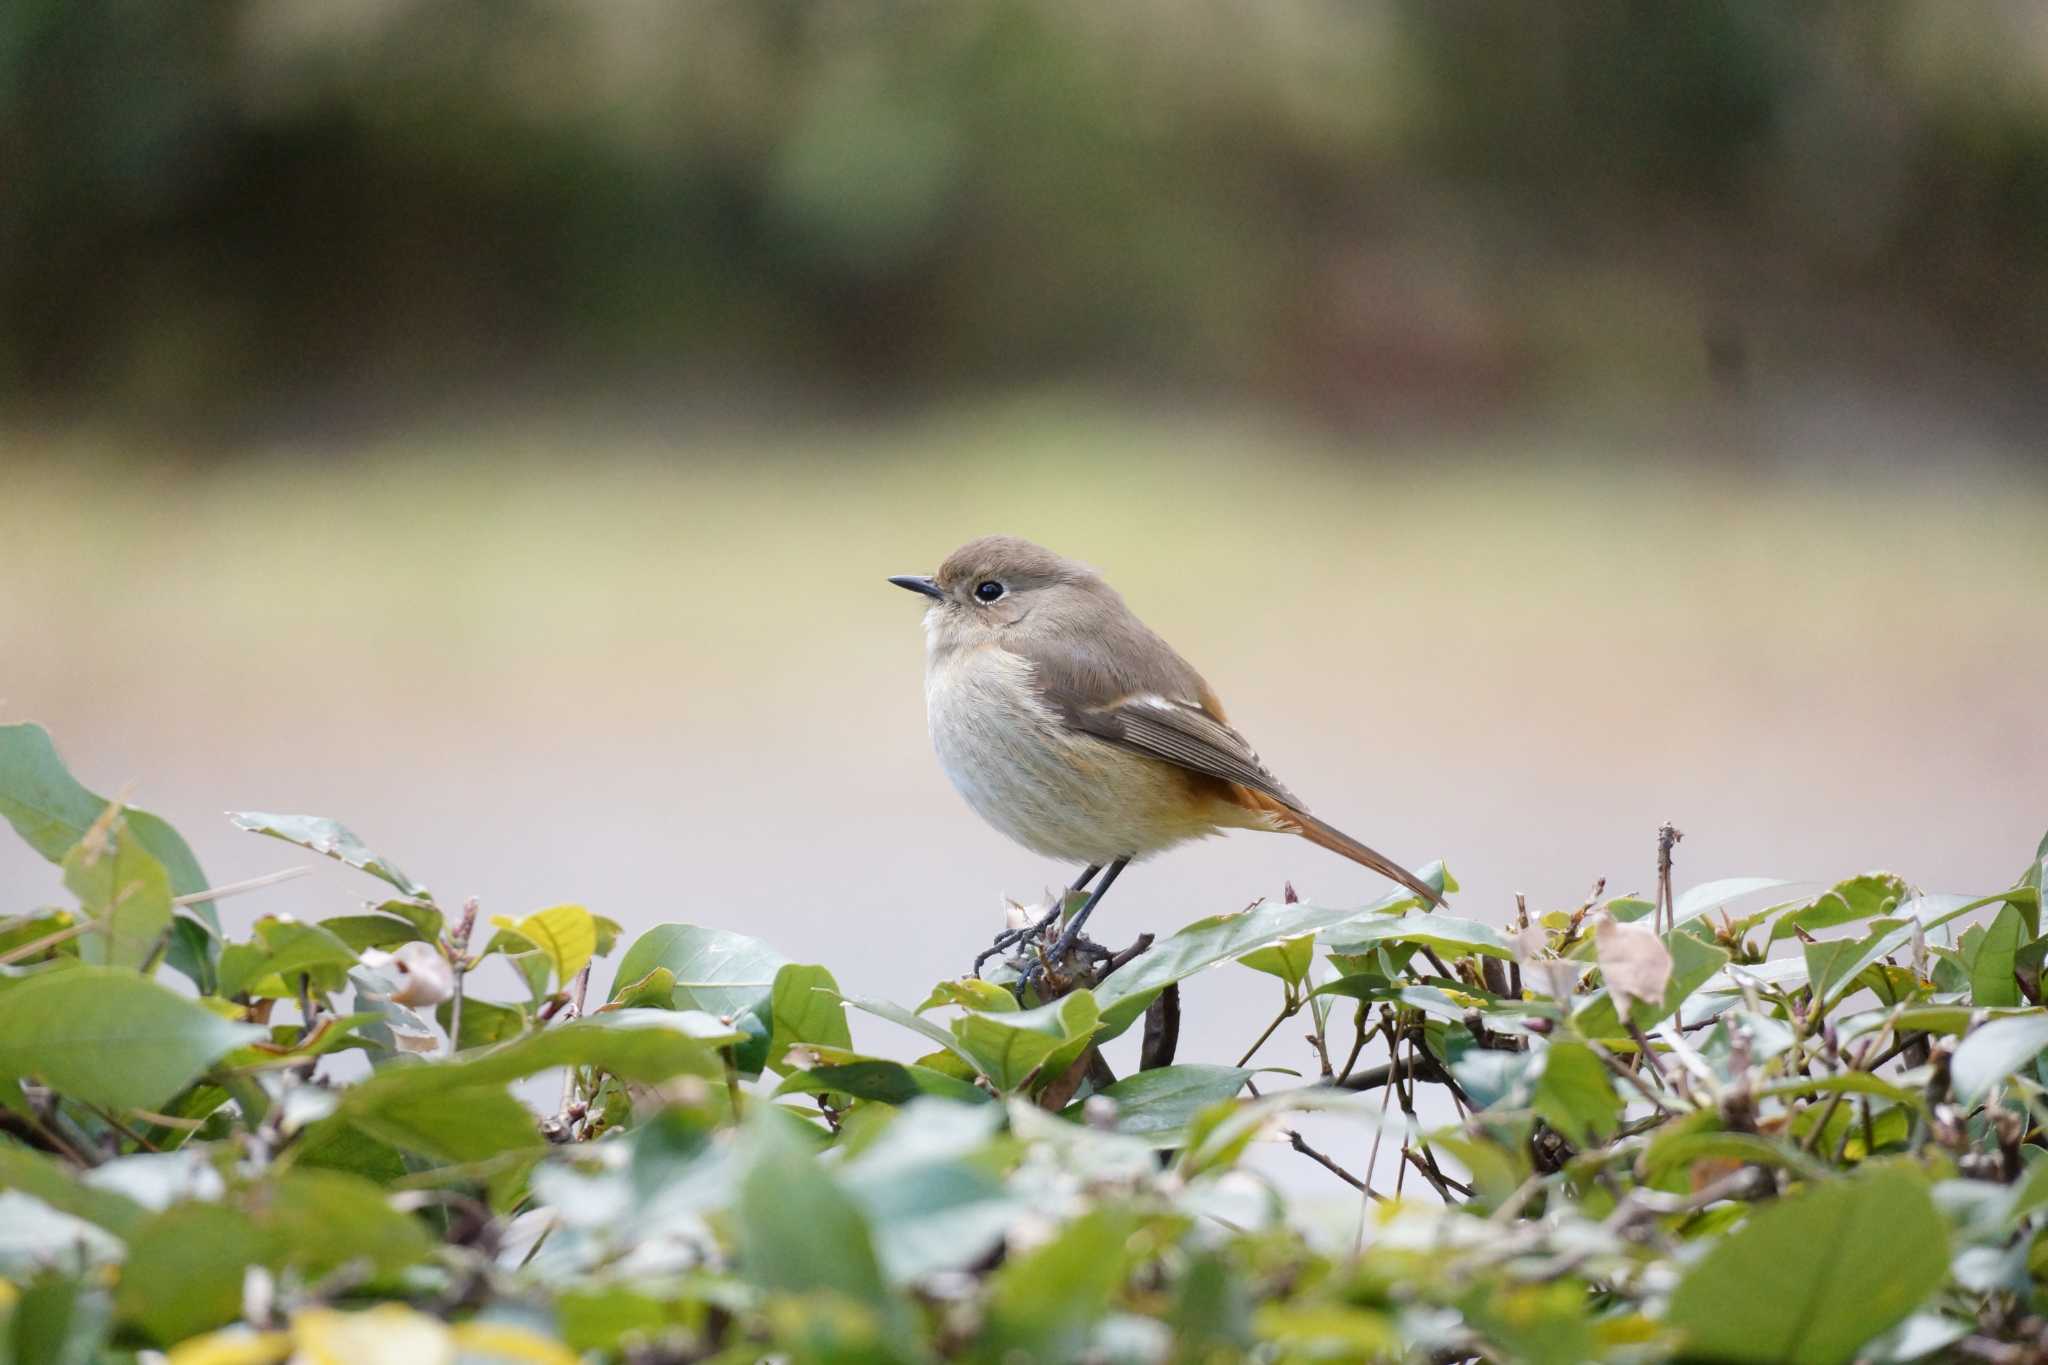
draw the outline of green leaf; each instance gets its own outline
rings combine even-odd
[[[1318,932],[1375,913],[1380,907],[1344,908],[1263,901],[1245,910],[1214,916],[1195,922],[1154,946],[1100,982],[1093,990],[1104,1014],[1098,1042],[1114,1038],[1137,1020],[1165,987],[1221,963],[1237,959],[1260,948],[1305,934]],[[1394,904],[1415,898],[1400,892],[1381,904]]]
[[[1491,1284],[1470,1292],[1461,1303],[1464,1316],[1503,1352],[1501,1357],[1526,1365],[1578,1365],[1601,1358],[1587,1293],[1582,1285],[1568,1280],[1538,1284]]]
[[[858,997],[844,997],[845,1003],[857,1009],[915,1032],[937,1044],[952,1056],[959,1059],[971,1074],[979,1074],[974,1059],[945,1027],[890,1001]]]
[[[164,1346],[233,1321],[241,1315],[244,1278],[248,1267],[264,1263],[268,1241],[254,1221],[239,1209],[216,1203],[178,1203],[147,1221],[131,1237],[116,1296],[119,1315]]]
[[[1673,908],[1675,925],[1712,912],[1733,900],[1762,891],[1780,888],[1793,883],[1782,879],[1750,877],[1739,877],[1715,880],[1692,887],[1675,895]]]
[[[46,1156],[23,1147],[0,1145],[0,1189],[18,1190],[59,1211],[85,1220],[125,1240],[148,1213],[139,1203],[115,1191],[99,1189],[84,1183],[67,1167]]]
[[[1793,936],[1796,930],[1812,931],[1865,919],[1895,914],[1906,902],[1909,891],[1902,878],[1890,873],[1870,873],[1842,881],[1808,902],[1781,915],[1772,926],[1771,937],[1773,941]]]
[[[1667,932],[1662,938],[1673,959],[1673,970],[1662,1002],[1655,1005],[1641,1001],[1631,1002],[1631,1020],[1646,1032],[1677,1012],[1687,1000],[1731,960],[1727,950],[1705,942],[1684,927]],[[1605,1042],[1630,1036],[1622,1026],[1610,994],[1604,988],[1588,996],[1574,1015],[1572,1025],[1575,1031],[1587,1038]]]
[[[357,953],[373,949],[388,950],[401,944],[413,941],[430,941],[431,936],[424,933],[412,921],[385,914],[366,914],[362,915],[332,917],[319,922],[319,927],[331,934]]]
[[[792,1042],[843,1048],[851,1047],[851,1037],[837,983],[827,968],[815,965],[786,964],[777,971],[771,991],[771,1040],[768,1053],[768,1064],[781,1072],[783,1055]]]
[[[1005,1094],[1016,1089],[1031,1079],[1047,1061],[1071,1043],[1084,1043],[1094,1035],[1100,1016],[1095,996],[1084,988],[1045,1006],[1026,1011],[995,1013],[968,1012],[952,1023],[952,1033],[981,1074]]]
[[[296,994],[299,976],[312,975],[322,990],[338,989],[346,977],[346,969],[358,965],[358,953],[326,927],[273,918],[257,921],[251,942],[232,944],[222,950],[219,966],[220,993],[227,998],[246,993],[284,999]]]
[[[1241,956],[1238,960],[1241,965],[1278,978],[1291,987],[1297,986],[1306,978],[1314,960],[1315,934],[1305,934],[1256,949]]]
[[[1371,916],[1343,925],[1340,931],[1327,932],[1323,936],[1333,953],[1351,956],[1360,955],[1383,943],[1413,943],[1426,946],[1453,957],[1480,955],[1513,961],[1517,952],[1500,932],[1480,922],[1434,912],[1394,916]]]
[[[445,919],[441,911],[428,900],[393,898],[379,903],[372,908],[375,914],[397,918],[412,924],[417,929],[419,938],[432,941],[441,934],[445,926]]]
[[[267,1263],[278,1269],[290,1267],[309,1277],[319,1277],[350,1263],[358,1263],[386,1276],[426,1258],[434,1247],[420,1222],[392,1207],[384,1190],[364,1178],[334,1170],[294,1169],[250,1193],[254,1214],[270,1238]]]
[[[110,1296],[98,1286],[99,1275],[73,1278],[47,1271],[26,1283],[10,1312],[0,1312],[0,1354],[12,1345],[11,1365],[97,1365],[122,1358],[103,1351],[113,1322]]]
[[[675,981],[673,973],[664,967],[657,967],[635,980],[615,984],[610,1002],[600,1007],[600,1011],[621,1008],[671,1008]]]
[[[865,1211],[881,1263],[892,1283],[904,1284],[946,1269],[964,1269],[985,1258],[1027,1209],[979,1159],[1004,1121],[1001,1110],[986,1105],[966,1107],[923,1099],[909,1105],[842,1167],[841,1183]]]
[[[1532,1107],[1574,1146],[1582,1149],[1613,1136],[1625,1106],[1617,1094],[1607,1068],[1587,1045],[1562,1039],[1547,1046],[1535,1075]]]
[[[931,993],[917,1008],[919,1014],[943,1005],[954,1005],[986,1012],[1012,1012],[1022,1007],[1008,988],[994,982],[972,977],[942,981],[935,985]]]
[[[60,863],[111,803],[77,783],[58,757],[47,733],[40,726],[25,723],[0,726],[0,813],[30,846],[51,863]],[[193,895],[208,889],[208,883],[188,845],[167,822],[134,807],[123,807],[124,827],[166,870],[173,895]],[[212,902],[198,902],[193,908],[218,935],[219,925]]]
[[[1951,1080],[1956,1099],[1971,1105],[2016,1072],[2032,1063],[2048,1046],[2048,1013],[2038,1012],[1995,1019],[1969,1032],[1958,1045],[1951,1061]],[[0,1007],[9,998],[0,995]]]
[[[2015,974],[2015,958],[2025,935],[2025,925],[2018,910],[2008,903],[1982,932],[1974,945],[1964,948],[1964,961],[1970,977],[1972,997],[1976,1005],[1988,1007],[2014,1007],[2022,1003]]]
[[[1810,1078],[1797,1076],[1759,1086],[1755,1092],[1759,1097],[1786,1098],[1819,1094],[1866,1094],[1913,1108],[1925,1107],[1924,1095],[1867,1072],[1847,1071],[1841,1073]]]
[[[302,1037],[297,1024],[271,1026],[269,1039],[236,1049],[221,1060],[220,1067],[239,1070],[275,1069],[350,1046],[366,1046],[356,1030],[379,1020],[381,1015],[365,1012],[339,1016],[323,1016],[312,1032]]]
[[[506,1041],[525,1033],[529,1020],[526,1011],[515,1006],[508,1006],[474,997],[465,997],[463,1004],[459,1037],[455,1039],[456,1051],[465,1051]],[[435,1008],[436,1020],[445,1032],[453,1022],[453,1001],[444,1001]]]
[[[582,905],[564,904],[538,911],[516,922],[506,917],[493,917],[493,925],[513,933],[535,945],[553,966],[557,987],[565,989],[591,959],[597,947],[597,932],[594,918]]]
[[[1643,1161],[1650,1180],[1659,1180],[1668,1172],[1687,1169],[1695,1162],[1706,1160],[1765,1164],[1789,1170],[1808,1180],[1827,1180],[1833,1173],[1830,1168],[1792,1144],[1779,1139],[1741,1132],[1697,1131],[1690,1126],[1674,1122],[1659,1129]],[[1703,1122],[1713,1116],[1701,1115],[1696,1121]]]
[[[900,1107],[923,1094],[965,1103],[986,1103],[991,1096],[970,1081],[951,1076],[927,1066],[865,1056],[842,1049],[820,1046],[811,1048],[813,1063],[808,1069],[793,1069],[776,1089],[775,1095],[837,1093]]]
[[[749,1126],[745,1141],[751,1158],[741,1180],[735,1209],[740,1259],[748,1280],[766,1289],[800,1293],[831,1291],[884,1312],[893,1304],[866,1218],[858,1204],[787,1130],[788,1121],[767,1106]]]
[[[83,912],[97,926],[80,940],[79,955],[83,962],[139,969],[150,958],[173,921],[173,906],[167,871],[117,819],[110,826],[96,825],[63,859],[65,886],[79,898]]]
[[[775,976],[788,959],[759,939],[725,930],[682,924],[664,924],[651,929],[634,942],[620,962],[616,980],[621,983],[635,982],[657,967],[665,967],[674,974],[673,1004],[680,1009],[699,1009],[716,1015],[737,1017],[769,998]]]
[[[369,873],[395,887],[407,898],[429,899],[427,888],[408,877],[395,866],[368,848],[349,830],[338,822],[324,817],[256,812],[230,812],[229,819],[238,828],[283,840]]]
[[[1835,940],[1807,946],[1807,973],[1817,998],[1829,1007],[1849,992],[1865,970],[1910,945],[1916,933],[1924,934],[1978,908],[1997,902],[2013,903],[2009,893],[2003,892],[1951,905],[1952,898],[1922,898],[1901,908],[1906,912],[1899,918],[1875,921],[1872,934],[1854,941]],[[1925,901],[1934,912],[1923,917],[1917,911]],[[1823,973],[1820,978],[1811,974],[1817,965]]]
[[[1008,1261],[993,1277],[984,1334],[986,1360],[1070,1361],[1080,1359],[1093,1324],[1106,1312],[1112,1295],[1128,1273],[1134,1237],[1140,1225],[1135,1214],[1117,1207],[1098,1207],[1067,1224],[1052,1240]]]
[[[1096,1097],[1114,1102],[1114,1132],[1149,1137],[1180,1133],[1199,1111],[1234,1097],[1255,1072],[1245,1068],[1200,1064],[1179,1064],[1136,1073],[1098,1092]],[[1087,1104],[1080,1101],[1064,1111],[1069,1118],[1080,1118]]]
[[[81,1101],[116,1109],[157,1108],[235,1046],[265,1036],[259,1027],[231,1022],[155,982],[126,969],[80,966],[21,982],[0,995],[0,1076],[41,1079],[58,1092]]]
[[[1845,1365],[1867,1341],[1903,1320],[1948,1279],[1948,1231],[1920,1176],[1904,1167],[1886,1166],[1854,1179],[1830,1181],[1754,1211],[1743,1225],[1717,1243],[1687,1271],[1671,1298],[1668,1319],[1685,1334],[1688,1355],[1734,1362],[1787,1362],[1791,1365]]]
[[[342,1112],[309,1128],[307,1137],[325,1142],[340,1141],[328,1128],[352,1125],[381,1144],[439,1160],[460,1163],[479,1162],[511,1153],[538,1149],[542,1144],[534,1114],[503,1088],[476,1085],[455,1089],[409,1090],[382,1096],[373,1104],[345,1104]],[[322,1165],[343,1166],[346,1161],[332,1157]]]
[[[626,1080],[652,1084],[688,1073],[714,1079],[724,1074],[715,1049],[737,1037],[731,1028],[701,1013],[649,1009],[602,1012],[532,1032],[495,1048],[449,1060],[394,1063],[345,1093],[344,1112],[377,1108],[392,1097],[483,1086],[498,1086],[558,1067],[597,1067]]]

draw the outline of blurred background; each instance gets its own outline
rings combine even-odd
[[[83,780],[171,817],[221,882],[302,860],[226,827],[228,807],[333,814],[451,901],[478,892],[488,915],[578,899],[634,929],[678,918],[742,929],[839,969],[847,989],[914,1001],[1001,928],[1001,897],[1033,899],[1068,877],[984,830],[948,790],[924,739],[918,602],[883,583],[991,530],[1025,534],[1094,563],[1207,674],[1272,766],[1326,818],[1411,865],[1442,856],[1466,886],[1458,910],[1500,924],[1520,889],[1538,910],[1651,886],[1656,825],[1680,825],[1679,884],[1738,874],[1827,879],[1883,865],[1934,891],[2007,886],[2048,824],[2048,450],[2048,10],[2030,0],[1530,6],[1469,0],[1216,2],[555,0],[13,0],[0,27],[0,718],[44,721]],[[1125,878],[1097,925],[1114,942],[1278,893],[1363,903],[1384,888],[1307,844],[1245,834],[1180,851]],[[1241,970],[1194,983],[1185,1056],[1207,1059],[1264,1024],[1271,983]],[[338,913],[375,885],[339,871],[227,904],[229,916]],[[9,907],[59,896],[56,870],[0,848]]]

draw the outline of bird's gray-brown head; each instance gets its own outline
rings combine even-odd
[[[988,536],[968,543],[951,553],[935,574],[893,576],[890,582],[933,599],[926,616],[927,637],[935,651],[941,652],[993,642],[1029,622],[1034,632],[1083,622],[1106,611],[1121,612],[1122,602],[1094,570],[1016,536]]]

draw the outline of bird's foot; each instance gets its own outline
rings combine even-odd
[[[1056,922],[1064,907],[1063,899],[1035,922],[1007,930],[997,936],[989,949],[983,951],[975,958],[971,971],[972,976],[979,977],[983,966],[988,960],[1001,954],[1014,947],[1040,937]]]

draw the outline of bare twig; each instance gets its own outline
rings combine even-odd
[[[1366,1007],[1361,1001],[1357,1006],[1355,1014],[1355,1036],[1351,1050],[1340,1073],[1334,1079],[1334,1084],[1340,1087],[1346,1087],[1351,1079],[1355,1066],[1368,1038],[1366,1027]],[[1361,1089],[1371,1088],[1362,1085]]]
[[[1624,1021],[1627,1030],[1639,1049],[1639,1054],[1650,1066],[1657,1076],[1660,1084],[1668,1085],[1669,1080],[1662,1063],[1641,1026],[1631,1017],[1625,1017]],[[1618,1012],[1625,1016],[1632,1016],[1632,1007],[1624,1007]]]
[[[7,965],[33,956],[91,931],[96,925],[96,920],[84,919],[65,928],[19,945],[0,953],[0,965]]]
[[[1406,1161],[1414,1166],[1423,1177],[1429,1181],[1440,1197],[1447,1203],[1452,1202],[1450,1197],[1453,1191],[1469,1199],[1474,1193],[1470,1187],[1443,1173],[1432,1158],[1426,1159],[1427,1145],[1422,1146],[1424,1155],[1419,1155],[1415,1149],[1404,1144],[1402,1154]]]
[[[1246,1065],[1254,1054],[1259,1050],[1285,1020],[1298,1010],[1298,1006],[1291,1000],[1268,1025],[1237,1063],[1240,1068]]]
[[[455,931],[448,939],[445,949],[453,977],[449,1030],[449,1046],[451,1055],[461,1049],[459,1043],[464,1003],[464,982],[469,965],[468,945],[480,907],[479,898],[472,896],[466,899]]]
[[[583,1013],[591,965],[587,961],[577,974],[570,992],[572,999],[570,1006],[563,1012],[564,1021],[580,1017]],[[577,1068],[571,1067],[565,1073],[563,1086],[562,1109],[566,1112],[576,1097],[580,1074]],[[734,1099],[734,1115],[739,1113],[736,1093]],[[729,1084],[736,1085],[736,1081],[729,1074]]]
[[[1683,833],[1667,822],[1659,826],[1657,871],[1658,883],[1657,922],[1659,932],[1667,932],[1675,927],[1675,906],[1672,889],[1672,847],[1683,838]]]
[[[180,908],[261,889],[306,875],[314,870],[313,865],[299,865],[239,881],[171,898],[172,905]]]
[[[1329,1157],[1309,1144],[1297,1130],[1288,1129],[1285,1134],[1294,1149],[1318,1163],[1349,1185],[1374,1200],[1386,1199],[1363,1181],[1349,1172]]]

